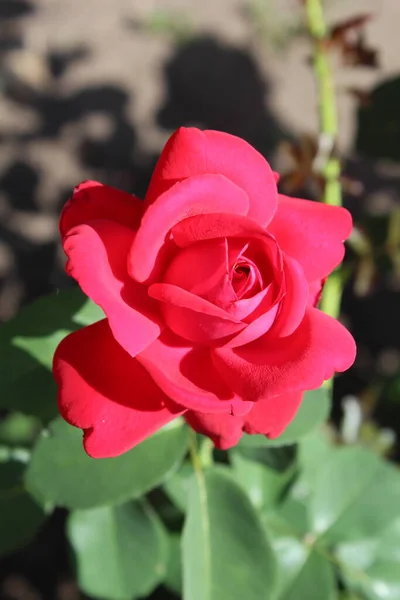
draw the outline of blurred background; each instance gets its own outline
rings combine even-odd
[[[301,0],[67,0],[0,0],[0,323],[12,317],[21,305],[39,296],[71,285],[63,271],[64,258],[58,244],[58,216],[74,185],[85,179],[96,179],[143,197],[159,152],[172,131],[182,124],[221,130],[241,136],[257,148],[281,174],[280,191],[293,195],[317,199],[321,192],[321,181],[312,171],[318,140],[317,99],[310,59],[311,47],[305,30],[304,11]],[[394,439],[400,432],[400,53],[400,0],[325,0],[327,18],[332,29],[331,54],[337,90],[340,130],[337,150],[343,162],[344,205],[352,212],[357,227],[346,258],[346,281],[342,318],[358,342],[358,358],[353,370],[336,380],[334,418],[340,422],[356,396],[362,412],[358,422],[363,438],[397,460],[400,454]],[[65,600],[81,597],[67,572],[67,553],[54,519],[33,546],[0,562],[0,598],[33,599],[45,597]]]

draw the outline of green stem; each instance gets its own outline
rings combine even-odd
[[[321,0],[306,0],[306,9],[309,32],[314,42],[314,72],[317,86],[319,102],[319,117],[320,123],[319,150],[315,162],[315,167],[323,174],[325,181],[325,186],[323,198],[323,202],[330,205],[342,206],[342,192],[340,180],[341,169],[340,162],[334,153],[338,128],[334,83],[327,48],[327,43],[329,32],[325,19]],[[325,285],[321,303],[321,309],[334,318],[339,317],[342,292],[342,281],[339,269],[329,277]]]
[[[211,439],[207,437],[203,437],[200,447],[199,454],[201,463],[203,468],[207,468],[213,465],[213,451],[214,445]]]
[[[192,464],[194,470],[196,474],[202,474],[202,465],[198,451],[197,440],[197,435],[194,430],[190,429],[189,432],[189,450]]]
[[[203,470],[212,465],[213,461],[213,442],[208,438],[203,436],[200,446],[198,446],[198,440],[196,432],[190,428],[189,437],[189,449],[192,465],[197,475],[202,474]]]

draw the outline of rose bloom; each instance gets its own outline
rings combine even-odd
[[[355,342],[342,324],[315,308],[324,280],[343,258],[344,242],[352,228],[351,216],[345,209],[278,195],[275,175],[264,158],[244,140],[221,132],[182,127],[169,139],[157,163],[145,200],[90,180],[78,186],[61,214],[60,229],[63,247],[68,259],[66,270],[77,281],[84,293],[103,309],[106,318],[67,336],[60,344],[54,357],[54,374],[59,387],[58,407],[65,420],[84,431],[83,446],[91,457],[111,457],[123,453],[181,414],[193,429],[210,437],[218,448],[226,449],[236,444],[243,434],[263,434],[271,438],[279,436],[297,413],[304,391],[317,388],[327,379],[351,366],[355,357]]]

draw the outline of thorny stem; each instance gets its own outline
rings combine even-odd
[[[340,178],[340,162],[334,154],[337,134],[338,130],[334,83],[327,50],[328,29],[324,19],[322,0],[306,0],[306,8],[309,32],[314,42],[314,71],[317,87],[319,106],[320,131],[319,140],[319,147],[314,166],[324,175],[326,185],[323,200],[327,204],[341,206],[342,202]]]
[[[335,155],[335,148],[338,129],[334,83],[327,48],[327,41],[329,33],[325,18],[321,0],[305,0],[305,5],[307,16],[308,30],[314,42],[313,64],[318,96],[320,129],[319,138],[319,147],[314,166],[325,178],[325,187],[323,197],[323,203],[331,205],[342,206],[342,192],[340,179],[341,169],[339,160]],[[342,292],[342,277],[341,270],[337,269],[328,279],[325,285],[320,308],[326,313],[334,318],[339,317]],[[328,384],[331,388],[332,379]]]

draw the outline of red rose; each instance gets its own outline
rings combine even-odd
[[[59,386],[59,406],[62,416],[70,423],[84,430],[84,448],[93,457],[115,456],[128,450],[166,423],[182,413],[193,428],[211,437],[220,449],[236,444],[243,432],[278,436],[295,416],[305,390],[318,388],[324,380],[352,365],[355,355],[354,340],[342,325],[314,307],[323,279],[341,262],[344,252],[343,241],[351,232],[351,217],[345,209],[278,195],[275,176],[265,159],[242,139],[220,132],[181,128],[170,138],[157,164],[144,202],[126,193],[91,181],[80,184],[63,210],[59,226],[65,251],[68,257],[67,272],[75,278],[84,292],[105,311],[106,319],[69,335],[58,347],[54,362],[54,373]]]

